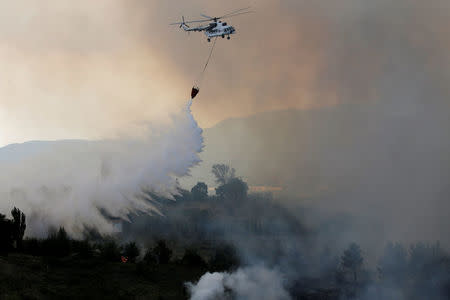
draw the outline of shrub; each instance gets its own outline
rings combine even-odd
[[[165,241],[163,240],[159,240],[156,246],[153,250],[153,254],[159,264],[166,264],[169,262],[172,255],[172,250],[168,248]]]
[[[187,265],[187,266],[204,268],[206,267],[206,263],[205,261],[198,253],[195,249],[186,249],[186,250],[182,259],[181,258],[181,263]]]

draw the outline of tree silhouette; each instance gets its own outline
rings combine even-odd
[[[222,185],[217,188],[216,189],[216,194],[221,198],[225,198],[225,199],[234,201],[234,202],[238,200],[244,200],[247,196],[248,189],[248,185],[245,182],[238,178],[233,178],[225,184]]]
[[[156,246],[153,250],[153,253],[157,260],[159,264],[166,264],[169,262],[172,255],[172,250],[168,248],[165,241],[163,240],[159,240]]]
[[[208,187],[205,183],[201,182],[198,182],[191,190],[192,198],[195,200],[206,200],[208,197]]]
[[[101,250],[101,255],[105,260],[113,262],[119,262],[120,260],[120,248],[114,239],[106,239],[108,240],[104,241],[100,248]]]
[[[64,228],[61,226],[57,232],[53,231],[48,235],[47,239],[43,240],[42,247],[42,252],[44,256],[50,256],[63,257],[69,255],[71,251],[71,242]]]
[[[12,233],[13,239],[16,243],[17,250],[18,249],[22,249],[22,242],[26,227],[26,219],[25,214],[18,209],[18,208],[14,207],[11,213],[13,217],[13,229]]]
[[[139,255],[140,253],[140,251],[135,242],[131,242],[127,244],[126,244],[124,248],[124,256],[126,256],[131,263],[134,263]]]
[[[223,185],[227,183],[232,179],[235,178],[235,169],[230,167],[230,166],[223,164],[214,164],[212,167],[212,173],[215,175],[216,179],[216,183]]]
[[[357,275],[360,270],[361,270],[363,263],[363,258],[362,256],[360,246],[355,243],[351,243],[353,244],[350,244],[349,248],[345,250],[343,255],[341,257],[341,265],[344,270],[349,272],[349,273],[353,274],[353,280],[355,284],[358,280]]]
[[[378,267],[378,271],[380,279],[384,280],[388,280],[398,284],[404,279],[407,266],[407,251],[402,245],[398,243],[394,244],[390,241],[386,246],[383,254],[379,261]]]

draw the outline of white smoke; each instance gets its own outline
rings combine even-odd
[[[15,206],[23,210],[28,217],[27,235],[43,235],[50,226],[65,226],[66,230],[75,235],[80,234],[86,226],[95,228],[105,234],[113,232],[113,226],[103,215],[100,210],[111,216],[124,219],[131,213],[147,213],[156,212],[155,208],[141,191],[148,190],[161,194],[170,195],[176,192],[176,177],[187,175],[191,167],[200,161],[198,155],[203,146],[202,130],[198,126],[190,111],[192,99],[184,110],[173,117],[170,125],[157,129],[149,125],[143,138],[125,138],[114,140],[93,141],[73,140],[30,142],[10,145],[0,149],[0,212],[6,212]]]
[[[283,285],[283,277],[278,271],[268,269],[262,266],[254,266],[239,269],[232,273],[206,273],[200,279],[197,284],[187,283],[186,285],[190,293],[190,300],[197,300],[224,299],[240,299],[253,300],[276,299],[281,300],[291,298]]]

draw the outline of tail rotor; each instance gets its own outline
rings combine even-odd
[[[180,22],[180,24],[179,28],[191,28],[185,23],[185,19],[183,15],[182,18],[182,22]]]

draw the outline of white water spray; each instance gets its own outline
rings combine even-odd
[[[188,175],[190,168],[200,161],[198,154],[202,150],[203,144],[202,131],[198,126],[191,113],[191,99],[185,108],[173,117],[170,125],[162,129],[147,128],[145,138],[128,138],[115,140],[93,141],[73,140],[51,141],[38,141],[10,145],[0,149],[0,213],[7,213],[14,205],[22,210],[28,215],[27,235],[44,235],[50,226],[64,226],[70,234],[79,235],[86,226],[95,228],[106,235],[114,230],[110,221],[104,217],[100,210],[111,216],[126,220],[130,213],[150,213],[155,211],[155,207],[143,195],[142,190],[150,190],[160,194],[169,195],[176,192],[176,177]]]

